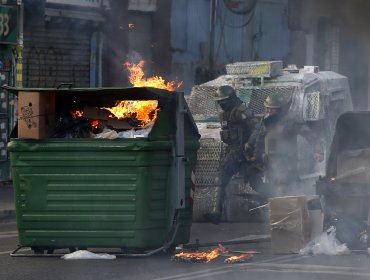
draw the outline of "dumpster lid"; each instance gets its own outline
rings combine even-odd
[[[66,94],[76,95],[74,94],[83,95],[92,95],[96,97],[105,95],[109,94],[109,96],[118,99],[123,97],[124,95],[125,99],[140,100],[149,100],[168,99],[172,99],[173,95],[177,93],[176,91],[170,91],[162,89],[147,87],[111,87],[89,88],[76,88],[70,87],[44,88],[18,88],[5,85],[1,87],[5,89],[9,92],[16,95],[20,92],[33,92],[48,93],[53,92],[53,93],[66,95]]]

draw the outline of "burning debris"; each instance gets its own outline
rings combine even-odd
[[[215,259],[222,253],[226,253],[228,252],[226,248],[225,248],[220,244],[219,243],[218,247],[210,251],[198,251],[189,253],[183,252],[174,255],[174,256],[170,259],[174,261],[193,262],[206,263],[211,261],[211,260]]]
[[[57,128],[56,137],[69,138],[106,138],[110,139],[121,138],[126,138],[147,137],[156,120],[159,109],[157,100],[133,101],[131,100],[117,101],[115,107],[101,107],[101,108],[85,106],[83,110],[77,110],[68,114],[61,115]]]
[[[159,111],[158,100],[120,100],[115,102],[115,106],[110,107],[106,106],[98,107],[85,106],[83,109],[79,108],[71,112],[60,114],[56,132],[53,137],[64,138],[105,138],[109,139],[147,137],[156,120]],[[181,86],[182,82],[174,82],[176,81],[167,82],[161,77],[156,77],[144,78],[144,72],[142,68],[145,61],[141,61],[137,64],[131,64],[127,62],[124,64],[130,72],[129,80],[134,87],[150,87],[172,91]]]
[[[100,108],[107,110],[113,114],[108,117],[115,118],[119,120],[127,120],[133,122],[133,121],[137,122],[136,127],[143,127],[151,122],[155,122],[159,110],[158,107],[158,100],[148,100],[146,101],[121,101],[117,102],[115,107],[108,108],[104,107]]]
[[[173,261],[188,262],[195,263],[207,263],[217,258],[221,255],[223,254],[227,254],[230,252],[220,244],[219,243],[218,247],[212,250],[208,251],[185,252],[178,253],[171,257],[172,262]],[[242,263],[248,261],[254,257],[254,255],[251,251],[240,255],[228,257],[228,258],[223,262],[232,264],[233,263]]]
[[[224,260],[226,261],[223,262],[231,264],[238,263],[244,263],[250,261],[254,256],[255,255],[251,253],[248,253],[237,256],[232,256]]]
[[[147,138],[154,124],[161,109],[158,100],[154,100],[150,97],[140,96],[137,101],[132,95],[129,99],[122,98],[118,95],[119,89],[106,91],[114,95],[105,95],[99,96],[100,100],[93,98],[97,95],[87,96],[85,91],[82,95],[71,95],[70,92],[62,98],[57,92],[45,93],[35,92],[31,94],[20,94],[20,100],[19,120],[24,120],[20,123],[24,126],[19,129],[21,137],[29,138],[28,137],[40,139],[49,137],[54,138],[103,138],[107,139],[124,138]],[[181,82],[167,82],[161,77],[156,77],[144,78],[144,72],[142,68],[144,61],[141,61],[137,64],[124,63],[130,73],[129,79],[134,87],[150,87],[169,91],[173,91],[181,85]],[[151,90],[143,89],[132,91],[135,97],[136,92],[140,95],[141,91],[145,92]],[[29,130],[32,129],[32,137]],[[36,103],[38,106],[31,106]]]

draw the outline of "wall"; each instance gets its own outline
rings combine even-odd
[[[105,46],[104,57],[103,86],[127,86],[128,84],[127,73],[123,66],[123,62],[127,60],[127,56],[129,47],[128,42],[128,34],[129,30],[128,23],[128,0],[122,0],[118,1],[110,1],[110,9],[107,14],[108,20],[105,26]]]
[[[190,93],[191,88],[194,83],[194,74],[197,68],[205,64],[205,59],[207,56],[207,45],[209,41],[210,23],[210,0],[173,0],[171,8],[171,36],[172,58],[172,69],[173,75],[183,81],[183,88],[186,93]]]
[[[183,80],[185,92],[189,93],[193,85],[203,83],[223,73],[224,71],[224,64],[238,61],[249,60],[251,52],[251,24],[250,15],[235,15],[226,8],[223,0],[218,0],[215,30],[214,53],[214,58],[215,72],[213,77],[208,69],[209,63],[211,20],[210,12],[211,8],[211,0],[173,0],[171,12],[171,34],[172,56],[172,70],[175,75]]]
[[[253,42],[252,60],[281,60],[286,62],[288,58],[290,48],[289,44],[290,34],[288,24],[288,0],[259,0],[257,3],[255,14],[253,21],[253,34],[252,38]]]
[[[218,0],[215,30],[214,53],[215,72],[211,74],[209,70],[210,34],[210,18],[211,0],[173,0],[171,14],[172,71],[184,80],[185,91],[189,92],[193,85],[206,82],[224,73],[224,65],[233,62],[256,60],[286,60],[289,54],[289,35],[287,14],[288,0],[259,0],[252,12],[237,14],[224,4],[234,2],[225,0]],[[252,1],[242,3],[254,3]]]
[[[327,70],[336,71],[348,77],[349,78],[353,102],[355,109],[360,110],[368,109],[369,97],[369,57],[370,59],[369,46],[370,39],[367,28],[370,23],[368,16],[370,9],[370,5],[369,1],[361,0],[354,1],[338,0],[313,0],[309,1],[299,0],[289,0],[289,26],[292,36],[291,45],[292,49],[288,60],[292,62],[296,61],[301,67],[304,64],[314,64],[320,66],[320,70]]]

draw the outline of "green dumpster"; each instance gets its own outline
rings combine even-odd
[[[21,247],[32,247],[35,251],[41,248],[60,248],[83,247],[137,249],[152,249],[162,246],[173,232],[172,245],[187,243],[189,239],[192,215],[192,173],[196,163],[196,154],[199,147],[199,136],[198,131],[181,93],[149,88],[49,89],[23,89],[7,88],[11,93],[25,92],[56,93],[56,108],[64,108],[70,104],[84,101],[97,104],[103,104],[108,100],[118,99],[125,100],[143,100],[154,99],[158,100],[160,110],[156,122],[147,138],[126,139],[73,139],[51,138],[36,140],[14,138],[8,143],[16,205],[17,225],[19,233],[19,242]]]

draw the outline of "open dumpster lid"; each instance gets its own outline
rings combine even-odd
[[[3,88],[16,95],[20,92],[43,92],[48,93],[52,92],[57,94],[70,95],[68,94],[77,95],[89,95],[97,97],[104,97],[104,95],[108,95],[111,97],[120,98],[125,97],[125,99],[144,100],[152,100],[171,99],[177,92],[172,92],[167,90],[148,87],[112,87],[90,88],[81,88],[65,87],[65,86],[54,88],[20,88],[12,87],[5,85]]]

